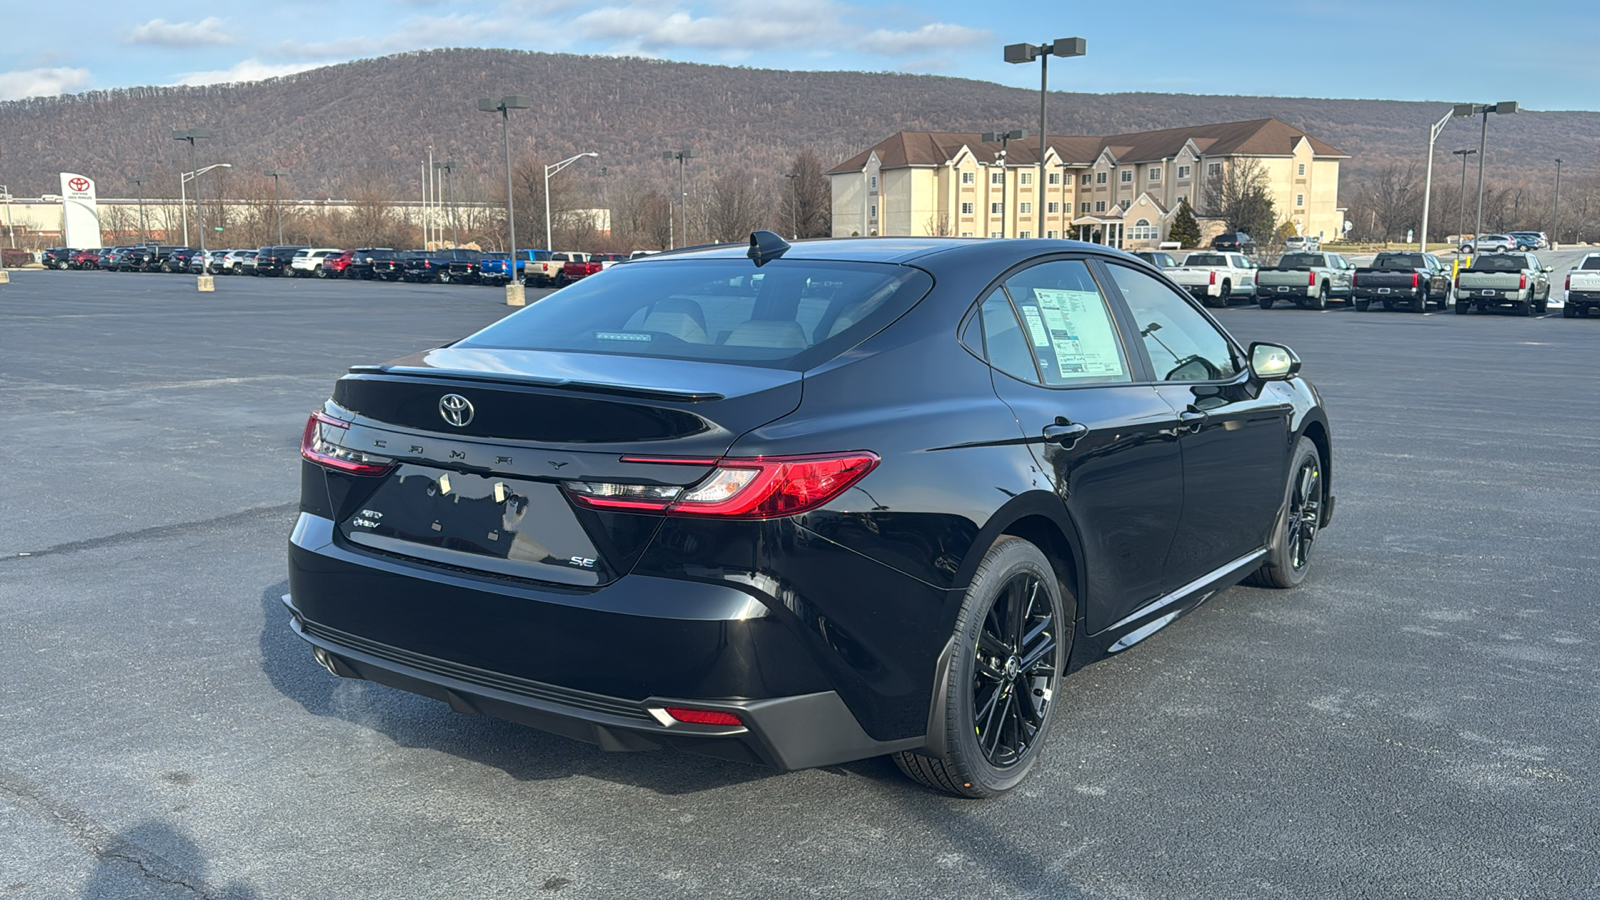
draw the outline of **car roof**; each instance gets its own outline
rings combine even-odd
[[[1019,239],[882,237],[878,238],[832,238],[794,241],[781,258],[788,260],[851,261],[905,264],[947,258],[955,259],[980,254],[1022,259],[1050,252],[1090,253],[1115,258],[1127,258],[1127,255],[1103,245],[1079,241],[1055,239]],[[735,243],[665,251],[631,261],[697,258],[746,258],[748,253],[748,243]]]

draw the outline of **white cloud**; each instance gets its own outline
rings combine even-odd
[[[253,58],[242,61],[227,69],[185,73],[173,84],[191,86],[255,81],[288,75],[332,64],[326,61],[301,63],[267,64]]]
[[[236,40],[235,36],[224,27],[224,21],[217,17],[208,17],[197,22],[171,22],[158,18],[132,28],[125,39],[126,44],[146,44],[170,47],[194,47],[233,44]]]
[[[930,23],[911,31],[875,30],[860,41],[858,47],[863,51],[893,56],[929,53],[978,45],[992,39],[992,32],[946,23]]]
[[[0,72],[0,100],[15,100],[29,97],[52,96],[80,91],[88,87],[94,81],[88,69],[58,67]]]

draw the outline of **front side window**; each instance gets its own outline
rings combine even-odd
[[[1164,381],[1210,381],[1230,379],[1241,370],[1231,342],[1180,293],[1145,272],[1115,264],[1108,264],[1107,268],[1132,313],[1158,379]]]

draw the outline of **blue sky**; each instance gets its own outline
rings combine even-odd
[[[825,0],[486,0],[472,5],[425,0],[243,3],[166,0],[158,4],[80,0],[68,12],[35,2],[7,11],[0,61],[0,99],[144,85],[196,84],[253,80],[353,59],[426,48],[468,46],[636,56],[779,69],[885,71],[943,74],[1025,87],[1038,86],[1038,65],[1010,66],[1000,59],[1004,43],[1086,37],[1090,55],[1051,66],[1051,88],[1097,92],[1135,91],[1487,102],[1513,99],[1534,110],[1600,109],[1600,3],[1595,0],[1527,0],[1517,5],[1481,0],[1347,0],[1341,3],[1238,0],[1222,4],[1150,0],[1144,4],[1036,2]]]

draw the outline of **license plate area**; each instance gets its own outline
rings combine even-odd
[[[1379,287],[1376,292],[1381,295],[1384,294],[1390,294],[1392,291],[1392,289],[1388,287]]]
[[[1287,293],[1292,289],[1288,286],[1281,286],[1281,285],[1276,288],[1277,292],[1282,293]]]
[[[1494,297],[1498,296],[1499,292],[1498,290],[1490,289],[1483,289],[1478,292],[1480,297]]]
[[[605,584],[617,577],[586,532],[558,484],[456,472],[420,465],[401,465],[340,524],[340,532],[350,543],[391,554],[494,574],[585,587]]]

